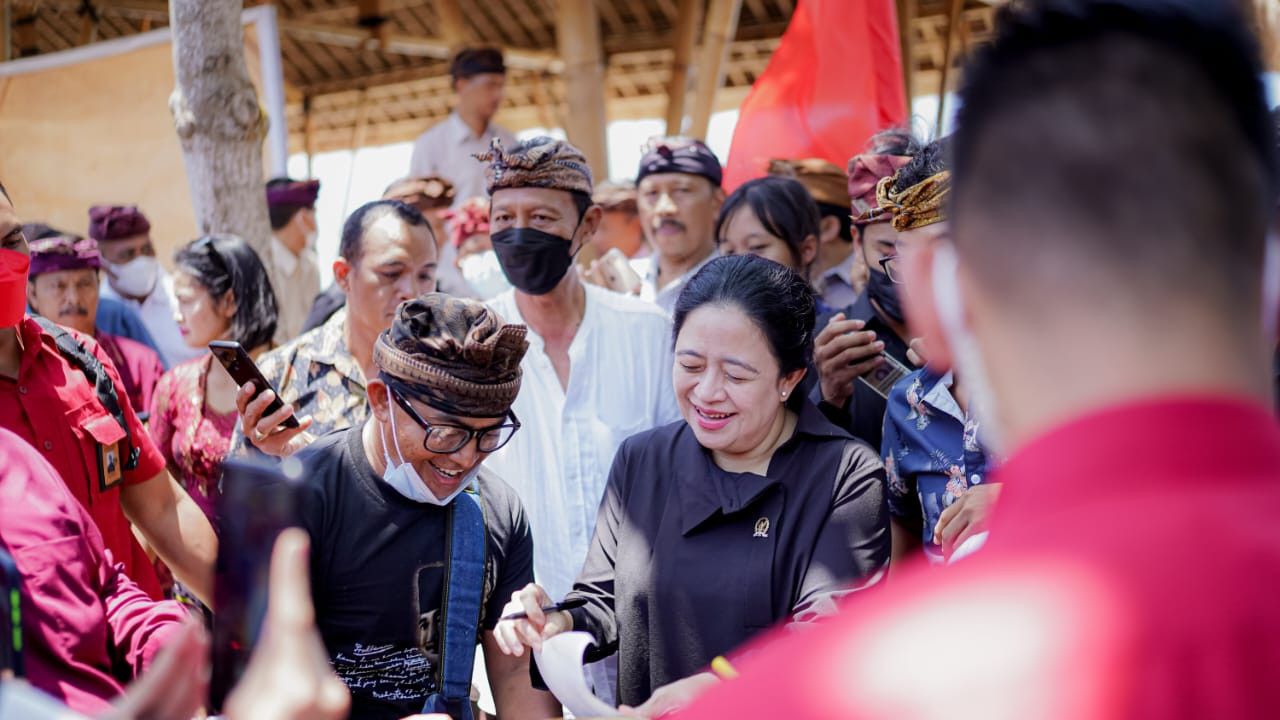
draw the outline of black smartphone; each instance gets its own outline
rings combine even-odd
[[[0,678],[24,677],[23,656],[23,645],[21,615],[21,576],[13,558],[4,548],[0,547],[0,625]]]
[[[246,667],[266,614],[270,559],[276,539],[285,528],[299,525],[298,502],[302,480],[301,463],[289,457],[280,462],[234,458],[224,461],[221,491],[216,504],[219,532],[219,546],[216,564],[211,649],[210,705],[215,711],[219,710]]]
[[[239,387],[252,382],[260,393],[267,389],[272,389],[276,396],[266,410],[264,416],[274,413],[283,407],[283,403],[280,399],[278,390],[272,388],[250,356],[237,341],[212,341],[209,345],[210,352],[216,357]],[[282,422],[285,427],[297,428],[300,424],[296,417],[291,415]]]

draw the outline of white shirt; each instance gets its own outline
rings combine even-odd
[[[472,156],[489,151],[490,140],[495,136],[501,138],[504,148],[508,150],[515,145],[517,139],[509,132],[492,122],[481,136],[475,136],[455,110],[444,120],[423,133],[415,142],[410,164],[411,177],[440,176],[452,182],[455,188],[454,208],[473,197],[487,197],[484,173],[486,165]]]
[[[640,299],[657,305],[669,316],[673,313],[675,305],[680,293],[689,280],[704,266],[719,255],[714,249],[710,254],[681,276],[669,282],[659,291],[658,286],[659,260],[656,252],[647,257],[631,259],[630,265],[642,279]]]
[[[529,520],[535,547],[535,577],[554,600],[562,600],[579,574],[592,539],[596,516],[616,450],[630,435],[675,421],[680,417],[672,387],[671,321],[651,304],[587,284],[584,319],[569,347],[570,369],[566,392],[562,389],[541,337],[529,330],[529,348],[522,363],[523,377],[520,392],[512,408],[522,425],[509,444],[484,461],[487,468],[496,472],[518,492]],[[515,302],[514,291],[505,292],[488,304],[507,322],[524,323]]]
[[[203,355],[208,348],[194,348],[187,345],[183,338],[175,317],[177,304],[174,294],[172,277],[162,268],[158,268],[156,284],[151,293],[141,302],[123,297],[110,286],[106,273],[102,273],[100,294],[117,300],[134,309],[154,341],[166,367],[171,368],[183,362]]]
[[[273,236],[271,241],[269,274],[277,304],[277,328],[274,338],[276,344],[281,345],[299,336],[311,307],[320,291],[320,282],[317,257],[312,249],[306,247],[300,255],[296,255],[277,238]]]

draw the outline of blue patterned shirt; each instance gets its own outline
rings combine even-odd
[[[939,376],[926,367],[903,378],[890,392],[884,426],[881,452],[886,472],[890,513],[900,524],[921,536],[926,556],[933,562],[943,563],[942,548],[933,541],[933,533],[942,511],[953,503],[970,487],[985,482],[992,466],[978,440],[978,421],[962,410],[950,392],[952,373]]]

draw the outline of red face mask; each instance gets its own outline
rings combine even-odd
[[[0,327],[5,328],[17,325],[23,318],[26,306],[26,291],[30,259],[28,255],[8,249],[0,249]]]

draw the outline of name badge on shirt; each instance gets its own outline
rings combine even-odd
[[[119,441],[108,444],[97,443],[97,454],[100,483],[100,491],[104,492],[120,484],[123,478],[123,462],[119,449]]]

